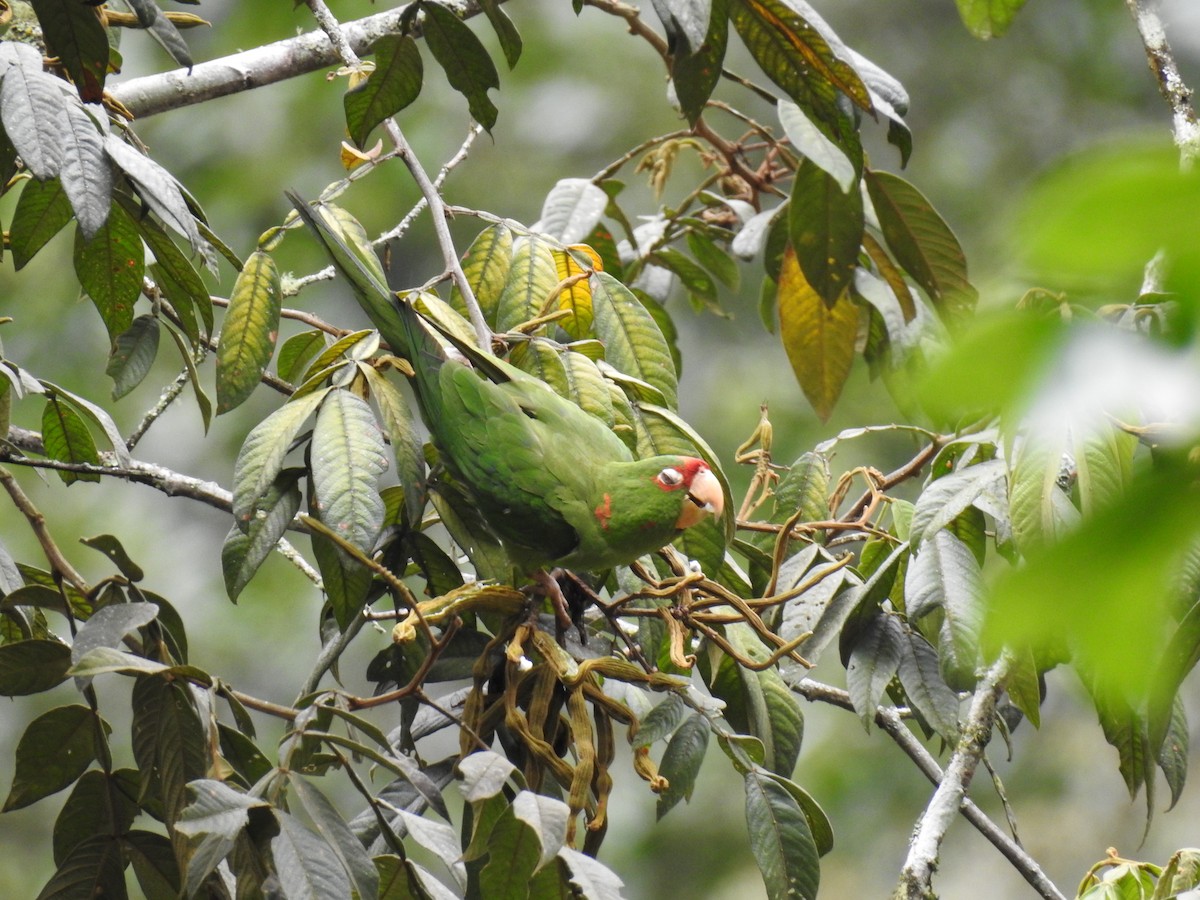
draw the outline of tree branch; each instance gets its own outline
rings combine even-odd
[[[993,730],[996,704],[1008,674],[1009,660],[1003,656],[982,677],[976,687],[960,739],[938,786],[925,811],[917,823],[894,896],[914,900],[932,896],[932,875],[937,866],[938,852],[946,832],[961,809],[968,788]]]
[[[136,116],[141,118],[269,85],[336,65],[342,60],[325,32],[316,31],[199,64],[190,70],[182,69],[128,80],[114,85],[109,93]],[[357,54],[365,54],[380,37],[397,32],[406,6],[351,22],[342,28],[347,45]],[[481,10],[475,0],[447,0],[447,4],[461,18],[471,18]],[[419,25],[410,30],[416,37],[421,33]]]
[[[1200,123],[1191,101],[1192,93],[1181,76],[1159,15],[1157,0],[1125,0],[1134,20],[1144,46],[1149,66],[1159,86],[1160,91],[1172,109],[1174,140],[1180,151],[1183,166],[1191,166],[1200,156]]]
[[[1048,878],[1036,860],[1007,834],[979,807],[963,795],[959,811],[1013,866],[1022,877],[1046,900],[1066,900],[1066,898]],[[878,707],[873,720],[900,748],[913,761],[920,772],[934,785],[942,784],[944,773],[937,761],[903,723],[908,710],[892,707]],[[854,710],[847,691],[808,678],[790,684],[791,689],[811,701],[822,702],[850,711]]]

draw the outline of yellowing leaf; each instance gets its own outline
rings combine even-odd
[[[242,403],[253,391],[271,358],[277,338],[281,306],[280,276],[273,258],[264,251],[255,251],[247,260],[234,285],[217,349],[217,413],[229,411]]]
[[[603,266],[597,254],[585,245],[573,245],[568,251],[552,250],[560,285],[565,285],[558,295],[557,304],[559,310],[569,310],[572,314],[558,323],[574,338],[581,339],[590,332],[593,317],[591,290],[587,271],[580,263],[577,257],[586,256],[590,261],[590,268],[601,272]]]
[[[513,240],[511,231],[503,225],[497,224],[488,227],[477,236],[463,256],[461,266],[487,322],[495,328],[498,305],[513,259]],[[456,286],[451,293],[451,305],[466,317],[467,309]]]
[[[857,307],[844,292],[832,306],[828,306],[804,278],[791,247],[784,255],[780,275],[778,298],[781,337],[786,351],[801,388],[822,421],[828,419],[848,377],[854,356],[859,314]]]

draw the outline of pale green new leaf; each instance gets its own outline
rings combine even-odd
[[[315,494],[315,503],[321,522],[363,552],[371,549],[382,525],[384,514],[384,505],[378,491],[378,478],[387,467],[384,443],[375,417],[367,403],[347,390],[335,390],[327,394],[318,412],[313,435],[310,455]]]
[[[504,289],[513,259],[513,239],[511,231],[505,225],[495,224],[483,230],[473,241],[463,256],[462,263],[463,271],[487,322],[496,328],[500,298]],[[459,290],[454,286],[451,295],[451,303],[458,312],[465,316],[467,311]]]
[[[281,311],[280,275],[274,259],[264,251],[258,250],[251,254],[234,283],[217,350],[217,413],[222,414],[238,406],[248,398],[257,385],[271,358],[277,338]]]
[[[545,240],[531,235],[518,242],[512,256],[511,263],[505,275],[504,286],[496,303],[496,328],[501,331],[507,331],[542,314],[543,308],[558,282],[557,267],[549,245]]]
[[[288,403],[270,415],[251,430],[239,452],[234,468],[232,512],[240,522],[249,522],[256,505],[278,475],[291,444],[308,418],[322,403],[330,388],[326,388]]]
[[[100,461],[95,442],[85,422],[71,407],[54,394],[50,394],[43,410],[42,421],[43,446],[48,457],[63,463],[82,464],[98,466]],[[67,470],[59,470],[59,476],[66,485],[78,480],[99,482],[101,477],[98,473],[75,472]]]

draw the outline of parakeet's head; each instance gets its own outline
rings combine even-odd
[[[680,531],[699,523],[708,515],[720,517],[723,511],[724,498],[720,483],[704,461],[694,457],[679,457],[672,461],[668,458],[663,460],[666,464],[661,467],[653,478],[654,485],[665,492],[681,497],[680,513],[675,522],[675,528]]]
[[[685,529],[701,522],[709,515],[720,517],[725,505],[720,483],[703,459],[682,456],[658,456],[641,460],[613,462],[599,469],[593,482],[596,493],[588,502],[582,517],[572,520],[580,539],[576,549],[562,560],[562,564],[583,569],[594,569],[626,564],[671,542]],[[586,460],[579,460],[577,465],[587,465]]]

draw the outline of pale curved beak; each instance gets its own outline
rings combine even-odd
[[[676,524],[678,530],[685,529],[699,523],[709,514],[719,518],[723,512],[724,495],[719,481],[709,468],[703,468],[697,471],[688,489],[688,496]]]

